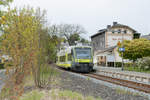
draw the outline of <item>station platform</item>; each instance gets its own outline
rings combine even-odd
[[[127,71],[123,70],[122,72],[121,68],[109,67],[98,66],[94,66],[94,70],[95,69],[97,73],[104,75],[110,76],[115,78],[119,78],[127,80],[132,80],[133,81],[140,82],[148,84],[150,84],[150,74],[148,73],[139,72]]]

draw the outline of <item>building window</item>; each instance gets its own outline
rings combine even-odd
[[[96,42],[96,46],[98,46],[98,42]]]
[[[121,29],[118,29],[118,33],[121,33]]]
[[[112,31],[113,35],[115,32],[113,29]]]
[[[124,34],[128,33],[127,32],[127,30],[124,30]]]

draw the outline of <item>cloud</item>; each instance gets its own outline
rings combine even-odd
[[[82,25],[88,32],[88,36],[89,36],[95,33],[100,29],[105,28],[108,24],[112,24],[113,21],[117,21],[122,24],[128,25],[132,27],[136,30],[144,34],[148,34],[150,30],[150,25],[149,21],[148,21],[150,17],[149,8],[150,4],[150,0],[14,0],[14,4],[13,2],[12,6],[17,6],[21,7],[24,5],[29,5],[35,7],[40,7],[43,9],[47,10],[47,13],[49,21],[51,21],[55,23],[73,23]]]

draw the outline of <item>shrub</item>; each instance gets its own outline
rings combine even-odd
[[[124,66],[127,67],[132,67],[133,65],[133,63],[124,63]]]
[[[34,75],[34,79],[36,86],[38,86],[40,88],[46,88],[56,83],[56,79],[55,79],[59,74],[55,69],[47,64],[43,64],[45,65],[42,65],[38,68],[37,73],[37,75]]]
[[[137,67],[143,70],[150,70],[150,57],[145,57],[141,59],[139,59],[136,61],[136,65],[139,66]]]
[[[122,63],[120,62],[116,62],[116,67],[121,67],[122,65]]]

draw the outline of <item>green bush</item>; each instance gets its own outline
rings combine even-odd
[[[136,67],[137,65],[139,69],[146,70],[150,70],[150,57],[145,57],[141,59],[139,59],[137,60],[136,65]]]
[[[132,67],[133,65],[133,63],[124,63],[124,66],[127,67]]]
[[[124,63],[125,68],[126,67],[130,67],[133,66],[133,63]],[[116,67],[121,67],[122,66],[122,62],[116,62]]]
[[[125,70],[131,71],[142,72],[146,73],[144,72],[149,73],[150,73],[150,57],[145,57],[140,59],[139,58],[136,62],[132,63],[129,63],[125,64]]]
[[[116,62],[116,67],[121,67],[122,65],[122,63],[120,62]]]

